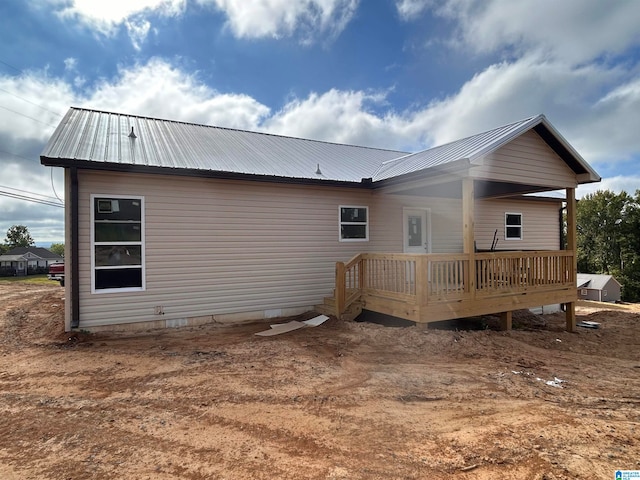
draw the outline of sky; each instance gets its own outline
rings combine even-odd
[[[634,194],[640,184],[640,1],[610,0],[323,0],[1,0],[0,5],[0,243],[10,225],[25,224],[39,245],[64,241],[62,169],[40,166],[39,156],[51,134],[70,106],[82,107],[365,146],[417,151],[542,113],[603,178],[601,183],[578,187],[578,198],[601,188]],[[15,197],[26,197],[43,201],[38,204]]]

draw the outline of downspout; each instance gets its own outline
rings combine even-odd
[[[71,309],[71,328],[78,328],[80,317],[79,286],[79,207],[78,203],[79,199],[78,174],[77,167],[70,167],[71,185],[71,298],[72,302]]]

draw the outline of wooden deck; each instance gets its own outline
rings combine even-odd
[[[488,314],[502,314],[505,328],[510,327],[510,312],[517,309],[534,307],[551,304],[576,302],[577,298],[575,264],[573,251],[501,252],[462,254],[386,254],[364,253],[356,256],[346,263],[340,262],[336,263],[336,284],[335,297],[326,303],[333,304],[335,315],[340,317],[356,302],[360,302],[365,309],[423,323]]]

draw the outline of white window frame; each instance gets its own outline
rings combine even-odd
[[[145,200],[144,196],[132,195],[104,194],[91,194],[90,209],[90,240],[91,246],[90,250],[91,262],[91,294],[120,293],[137,292],[146,291],[146,261],[145,246],[146,242],[145,233],[146,229],[145,224]],[[96,289],[95,280],[95,274],[96,270],[95,261],[95,246],[112,244],[114,242],[95,242],[95,198],[108,199],[127,199],[140,201],[141,217],[141,242],[117,242],[122,245],[131,245],[136,246],[140,245],[141,249],[141,287],[108,288],[104,289]]]
[[[504,237],[505,241],[518,241],[523,239],[523,228],[524,230],[523,221],[523,214],[520,212],[505,212],[504,221]],[[520,225],[507,225],[507,219],[509,215],[516,215],[520,217]],[[518,226],[520,229],[520,237],[509,237],[507,234],[507,228],[513,228]]]
[[[581,289],[581,296],[587,296],[588,294],[588,293],[587,289]]]
[[[339,242],[369,242],[369,224],[370,220],[369,213],[369,206],[347,205],[338,205],[338,238]],[[341,210],[344,208],[357,209],[364,209],[366,213],[366,222],[342,222]],[[352,225],[365,226],[365,238],[342,238],[342,225]]]

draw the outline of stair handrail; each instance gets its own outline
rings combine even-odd
[[[336,316],[339,318],[346,309],[354,300],[353,298],[347,305],[346,288],[346,280],[347,272],[355,266],[358,265],[362,266],[363,254],[361,253],[356,255],[346,262],[336,262],[335,293],[335,300]],[[358,290],[361,295],[363,285],[362,284],[363,277],[361,269],[360,280]],[[356,298],[360,296],[357,294]]]

